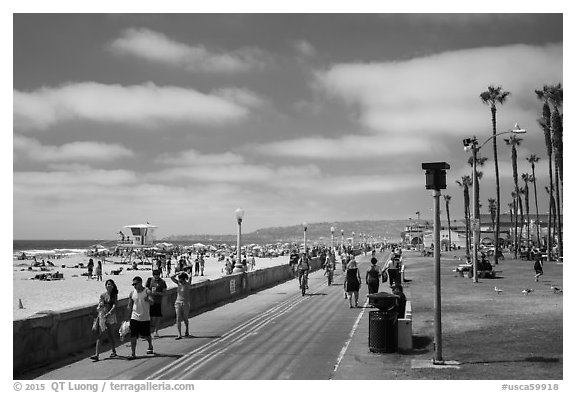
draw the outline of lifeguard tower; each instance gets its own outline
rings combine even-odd
[[[119,232],[120,238],[117,244],[118,249],[123,252],[122,263],[128,263],[132,262],[133,258],[139,259],[143,263],[151,263],[149,256],[154,247],[153,243],[155,242],[154,232],[157,226],[146,224],[127,225],[123,227],[128,229],[125,233],[121,231]]]

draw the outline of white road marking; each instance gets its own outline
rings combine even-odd
[[[332,379],[336,372],[345,354],[353,336],[356,330],[363,315],[367,305],[368,305],[369,299],[366,299],[361,312],[358,316],[349,335],[349,337],[345,344],[341,350],[337,359],[336,365],[335,366],[330,377],[330,379]]]

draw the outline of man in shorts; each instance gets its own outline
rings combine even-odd
[[[152,272],[153,276],[147,280],[146,284],[146,288],[150,290],[154,303],[150,305],[151,326],[154,333],[154,337],[159,338],[158,330],[161,318],[162,318],[162,300],[164,295],[167,288],[167,284],[161,277],[161,271],[157,269]]]
[[[129,296],[129,300],[127,309],[129,314],[131,342],[131,349],[132,353],[127,359],[131,360],[136,358],[136,346],[139,335],[148,341],[149,347],[146,354],[152,355],[154,354],[150,332],[150,304],[153,303],[152,292],[142,285],[142,278],[138,276],[133,278],[132,283],[133,289]]]
[[[185,326],[185,337],[190,337],[189,330],[189,323],[188,319],[191,303],[191,288],[192,274],[188,275],[185,273],[176,274],[170,277],[172,281],[177,284],[177,297],[174,304],[176,316],[176,320],[178,335],[175,340],[182,340],[181,327],[181,323],[184,322]]]

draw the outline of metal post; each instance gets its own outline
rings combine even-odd
[[[442,340],[441,317],[441,287],[440,264],[440,197],[441,193],[440,190],[433,190],[434,204],[434,251],[435,267],[434,271],[435,293],[435,299],[434,303],[435,311],[435,318],[434,322],[435,328],[435,350],[433,362],[435,364],[444,364],[444,361],[442,357]]]
[[[237,218],[238,225],[237,240],[237,260],[234,268],[233,271],[235,273],[244,271],[241,258],[241,228],[242,218]]]
[[[332,226],[331,231],[331,249],[333,252],[334,248],[334,229]]]
[[[473,208],[474,206],[473,215],[473,259],[473,282],[476,283],[478,282],[478,274],[477,267],[478,255],[479,233],[479,225],[477,213],[478,207],[477,205],[478,201],[477,166],[477,155],[478,149],[476,145],[477,143],[475,139],[472,146],[473,156]]]

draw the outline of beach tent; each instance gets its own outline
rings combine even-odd
[[[193,247],[196,248],[204,248],[208,247],[204,244],[200,243],[197,243],[193,244]]]

